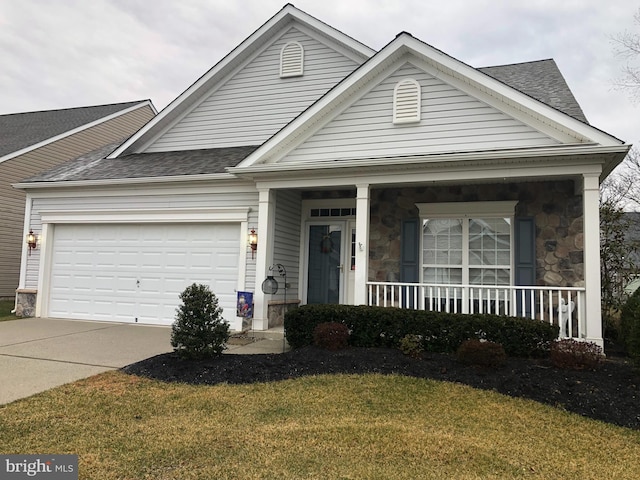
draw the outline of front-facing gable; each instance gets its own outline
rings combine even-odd
[[[278,131],[336,84],[359,66],[361,62],[348,57],[334,48],[331,43],[301,25],[293,24],[245,62],[229,79],[213,87],[212,91],[193,109],[146,148],[144,152],[173,151],[177,150],[260,145]],[[303,61],[299,62],[301,75],[283,75],[281,71],[282,50],[287,46],[294,46],[300,50]]]
[[[624,143],[588,124],[453,58],[407,34],[403,33],[300,116],[246,159],[234,171],[238,173],[251,166],[266,168],[271,164],[331,160],[368,159],[466,152],[475,152],[560,146],[601,146],[619,148]],[[422,90],[422,115],[419,121],[406,124],[393,124],[393,86],[404,79],[416,79]]]
[[[124,154],[174,150],[212,148],[260,144],[290,121],[343,78],[375,53],[372,49],[287,3],[287,5],[240,44],[161,112],[156,118],[114,152],[111,158]],[[298,43],[302,48],[303,74],[281,75],[280,62],[282,48],[288,43]]]
[[[559,140],[537,130],[529,125],[436,77],[408,61],[403,64],[319,130],[309,139],[282,158],[281,163],[329,160],[345,160],[468,151],[555,145]],[[395,87],[405,80],[414,80],[421,91],[419,110],[421,114],[419,121],[403,123],[393,121],[393,102],[396,95]]]

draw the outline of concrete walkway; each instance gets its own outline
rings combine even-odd
[[[26,318],[10,321],[0,322],[0,404],[4,404],[71,382],[110,370],[114,370],[155,355],[172,351],[170,343],[171,327],[116,323],[37,318]],[[246,345],[229,345],[225,353],[238,354],[279,353],[283,352],[283,340],[276,335],[268,335]]]

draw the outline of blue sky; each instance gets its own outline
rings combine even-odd
[[[130,101],[150,98],[159,110],[163,108],[239,43],[284,6],[285,2],[272,0],[5,0],[0,3],[0,56],[3,60],[0,76],[0,114]],[[614,84],[627,60],[615,54],[614,36],[627,31],[640,31],[632,19],[640,4],[631,0],[531,0],[525,3],[506,0],[321,0],[295,0],[295,6],[377,50],[389,42],[402,30],[464,62],[478,68],[554,57],[591,124],[630,143],[640,143],[640,104],[631,103],[628,93],[615,89]]]

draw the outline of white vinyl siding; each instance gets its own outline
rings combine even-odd
[[[284,158],[281,162],[305,162],[437,153],[558,144],[555,140],[481,101],[422,71],[410,63],[407,63],[370,90]],[[393,96],[395,84],[408,77],[415,79],[421,86],[421,118],[419,123],[393,125]]]
[[[274,241],[275,248],[274,253],[274,263],[279,263],[285,266],[287,273],[287,281],[290,285],[287,294],[288,299],[295,299],[300,298],[298,292],[299,267],[300,251],[301,221],[301,196],[299,191],[278,191],[276,198],[276,207]]]
[[[393,124],[419,122],[421,113],[421,103],[420,86],[418,82],[412,79],[404,79],[396,84],[394,89],[393,104]]]
[[[166,211],[168,217],[174,209],[192,209],[230,206],[251,209],[248,218],[248,226],[257,225],[258,205],[258,193],[250,186],[241,186],[227,187],[221,186],[204,188],[195,186],[185,187],[178,192],[173,188],[158,187],[141,192],[134,190],[114,192],[110,191],[97,192],[79,197],[76,193],[69,196],[38,196],[34,197],[30,223],[35,233],[40,233],[42,229],[41,215],[50,212],[74,211],[91,212],[103,211],[107,209],[114,213],[150,209]],[[25,288],[38,290],[38,281],[41,246],[27,258]],[[252,291],[255,286],[255,261],[248,252],[247,257],[244,288]]]
[[[280,74],[281,78],[299,76],[303,75],[304,69],[304,50],[302,46],[299,42],[289,42],[281,49],[280,66]]]
[[[245,66],[145,150],[149,152],[251,145],[260,145],[293,119],[356,68],[358,64],[320,41],[292,27],[262,51]],[[285,78],[280,78],[280,53],[283,46],[291,42],[298,42],[304,49],[304,76]]]

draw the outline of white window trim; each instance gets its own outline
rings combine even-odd
[[[283,78],[302,76],[304,72],[304,48],[300,43],[296,41],[285,43],[280,52],[280,77]],[[297,68],[293,69],[290,71],[285,71],[285,52],[292,47],[296,47],[295,52],[291,51],[286,54],[287,55],[286,60],[291,61],[298,62]]]
[[[420,217],[437,218],[459,218],[482,217],[514,217],[515,209],[518,201],[490,201],[488,202],[455,202],[433,203],[417,203],[416,206],[419,209]]]
[[[415,79],[407,78],[398,82],[394,87],[393,100],[393,123],[398,124],[415,123],[420,121],[421,117],[421,86]],[[411,104],[410,106],[415,109],[415,113],[409,116],[399,115],[398,109],[399,105],[398,98],[399,95],[398,90],[403,87],[410,84],[415,88],[415,97],[402,100]]]
[[[492,201],[490,202],[454,202],[432,203],[419,203],[415,205],[419,209],[421,222],[426,219],[451,218],[463,219],[478,218],[511,218],[510,245],[509,286],[514,284],[514,227],[515,207],[519,201]],[[462,285],[468,285],[470,265],[468,255],[469,230],[467,221],[462,223],[463,252],[468,254],[463,254],[462,263],[458,267],[463,270]],[[420,278],[423,282],[424,268],[424,234],[420,233]],[[502,266],[487,266],[499,268]]]

